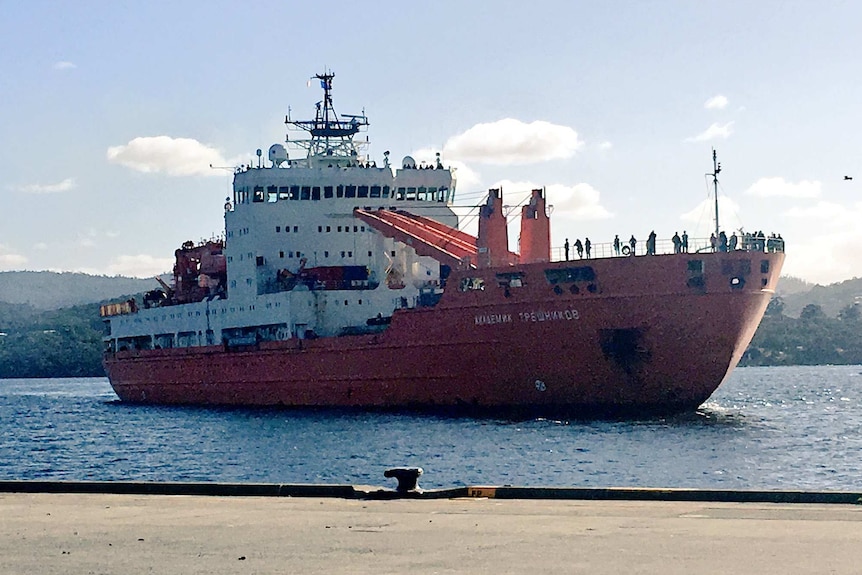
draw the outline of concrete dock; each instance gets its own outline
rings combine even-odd
[[[94,574],[375,573],[685,573],[859,573],[862,569],[862,506],[849,504],[761,503],[678,501],[499,499],[477,497],[377,500],[344,498],[4,492],[0,494],[0,574]]]

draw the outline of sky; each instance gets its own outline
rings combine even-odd
[[[308,78],[327,69],[335,74],[333,96],[337,112],[368,114],[369,157],[382,164],[383,152],[429,160],[439,151],[445,164],[457,167],[456,205],[468,228],[487,188],[502,187],[505,204],[515,209],[535,187],[545,187],[552,210],[552,246],[588,236],[594,244],[656,232],[661,240],[685,229],[692,238],[708,236],[714,226],[711,193],[712,149],[721,163],[719,198],[722,229],[781,233],[788,252],[783,274],[826,285],[862,275],[862,79],[857,62],[862,51],[862,3],[771,1],[497,1],[375,2],[80,1],[0,0],[0,158],[5,176],[0,184],[0,270],[47,270],[144,277],[171,270],[174,250],[185,241],[214,237],[223,231],[223,203],[231,188],[231,166],[256,161],[254,150],[285,141],[284,115],[309,120],[322,93]]]

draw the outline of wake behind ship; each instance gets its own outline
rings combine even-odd
[[[316,74],[324,93],[313,120],[285,122],[308,137],[287,141],[306,155],[293,160],[281,144],[270,146],[267,160],[235,169],[232,197],[225,199],[225,237],[199,243],[187,242],[176,252],[173,280],[135,300],[103,306],[101,311],[106,327],[104,365],[116,394],[124,401],[141,403],[425,410],[474,413],[513,413],[580,417],[669,413],[693,410],[709,397],[737,364],[759,324],[777,282],[784,257],[782,241],[747,233],[738,245],[716,227],[713,243],[695,239],[685,248],[675,239],[673,253],[655,240],[619,250],[607,244],[594,246],[590,259],[552,258],[545,191],[535,189],[521,209],[519,253],[509,252],[502,190],[492,189],[480,209],[478,238],[459,230],[454,204],[456,176],[440,159],[425,165],[407,155],[393,171],[387,151],[379,167],[353,138],[369,125],[365,115],[337,115],[331,97],[333,74]]]

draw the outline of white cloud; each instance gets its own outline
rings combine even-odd
[[[719,94],[710,98],[703,104],[706,109],[724,109],[729,103],[728,99],[724,96]]]
[[[685,139],[686,142],[696,142],[707,141],[720,138],[725,139],[729,137],[732,133],[732,127],[734,122],[728,122],[727,124],[721,125],[714,123],[703,132],[694,137],[690,137]]]
[[[122,255],[115,258],[111,261],[104,273],[107,275],[119,275],[131,277],[138,277],[145,278],[169,272],[172,270],[175,261],[171,258],[158,258],[144,254],[136,255]]]
[[[555,218],[561,217],[579,220],[595,220],[611,218],[612,214],[600,204],[600,193],[586,182],[573,185],[553,184],[545,186],[547,203],[549,206],[553,206]],[[540,184],[525,181],[517,182],[505,180],[496,182],[491,188],[502,188],[504,195],[504,203],[512,206],[516,202],[526,201],[529,197],[531,190],[541,188]]]
[[[602,141],[598,146],[599,150],[603,151],[611,149],[614,145],[609,141]]]
[[[44,251],[48,250],[48,244],[44,242],[37,242],[37,243],[33,245],[33,249],[40,251]]]
[[[68,178],[60,182],[52,184],[31,184],[22,186],[18,189],[24,193],[35,194],[45,194],[66,192],[77,187],[77,186],[73,178]]]
[[[173,138],[168,136],[136,137],[125,145],[110,147],[107,151],[107,160],[144,173],[165,173],[172,176],[222,176],[223,172],[211,169],[209,165],[224,166],[226,161],[218,150],[190,138]]]
[[[577,132],[570,127],[555,125],[545,121],[537,121],[526,123],[510,118],[491,123],[484,123],[475,125],[463,133],[452,137],[445,143],[443,151],[447,157],[460,160],[494,164],[527,164],[571,157],[583,146],[583,142],[579,140]]]
[[[441,161],[445,167],[453,169],[456,180],[456,191],[467,192],[475,192],[481,183],[481,179],[479,174],[465,163],[459,160],[453,160],[441,155]],[[438,151],[429,147],[413,151],[410,155],[418,164],[424,163],[432,166],[436,164],[436,154]],[[393,167],[400,167],[400,164]]]
[[[68,61],[58,61],[53,64],[53,68],[56,70],[65,70],[74,69],[78,67],[73,63]]]
[[[708,235],[715,229],[715,198],[707,197],[691,210],[680,215],[680,220],[685,223],[694,224],[689,230],[689,235],[695,234]],[[739,215],[741,211],[739,204],[729,197],[719,195],[719,219],[722,229],[730,231],[742,227],[742,223]]]
[[[804,180],[797,183],[789,182],[780,177],[771,177],[769,178],[760,178],[745,191],[748,194],[761,197],[781,197],[804,198],[816,198],[820,196],[821,192],[821,182]]]
[[[10,271],[20,269],[28,261],[25,256],[15,253],[7,246],[0,244],[0,271]]]

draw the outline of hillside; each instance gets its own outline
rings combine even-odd
[[[787,278],[781,277],[776,295],[781,298],[784,304],[784,314],[791,317],[798,317],[806,305],[815,304],[821,307],[826,316],[835,318],[844,307],[858,303],[862,305],[862,278],[856,278],[825,286],[807,283],[796,278]]]
[[[36,272],[28,271],[0,272],[0,302],[12,304],[26,304],[38,310],[50,310],[102,301],[125,295],[138,293],[158,287],[155,280],[124,277],[120,276],[110,277],[67,272],[61,273],[45,271]]]

